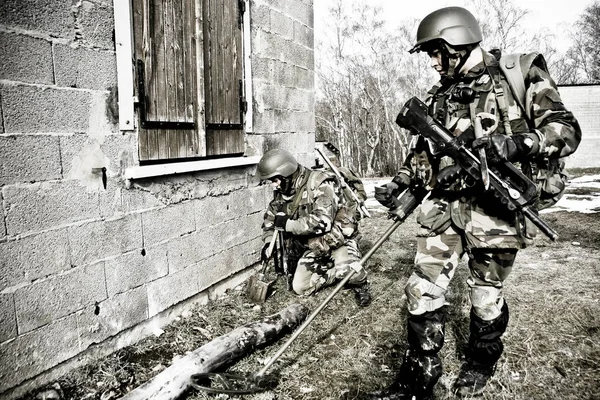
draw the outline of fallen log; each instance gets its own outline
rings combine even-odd
[[[190,388],[190,375],[197,373],[207,373],[229,365],[250,353],[260,346],[268,344],[276,340],[286,332],[292,330],[305,319],[309,311],[306,306],[295,303],[275,314],[266,317],[260,321],[253,322],[237,328],[228,333],[217,338],[179,359],[151,380],[145,383],[123,396],[120,400],[175,400],[184,392]]]

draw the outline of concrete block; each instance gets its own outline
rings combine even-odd
[[[6,289],[23,284],[70,269],[70,260],[68,238],[66,230],[62,229],[46,232],[0,243],[0,268],[2,272],[0,276],[0,292]]]
[[[2,135],[0,138],[0,186],[17,183],[42,181],[56,179],[60,179],[62,175],[58,137],[46,135]]]
[[[0,343],[17,336],[17,324],[15,310],[14,299],[12,293],[0,293]]]
[[[77,34],[86,45],[110,50],[114,50],[115,46],[113,34],[114,28],[114,13],[113,8],[105,4],[98,4],[87,1],[82,1],[75,4],[72,8],[74,14],[77,22]]]
[[[93,306],[87,307],[81,312],[77,314],[77,324],[80,341],[80,345],[82,351],[94,343],[99,343],[112,336],[147,319],[148,317],[148,302],[147,298],[146,287],[143,286],[114,296]]]
[[[33,1],[11,0],[3,0],[0,4],[0,15],[5,16],[10,16],[10,18],[3,18],[3,24],[12,28],[20,28],[26,30],[33,31],[53,37],[64,38],[72,38],[74,34],[73,17],[71,12],[72,0],[39,0]]]
[[[309,111],[301,112],[303,111],[278,110],[274,110],[274,128],[276,132],[315,132],[315,116],[313,112]]]
[[[270,134],[274,133],[274,110],[264,109],[264,103],[262,105],[263,107],[257,107],[253,113],[253,128],[255,133],[260,134]]]
[[[141,190],[138,188],[134,187],[130,189],[119,188],[120,198],[119,210],[126,213],[149,210],[162,206],[162,203],[151,193],[145,190]]]
[[[105,262],[105,269],[107,285],[107,289],[109,297],[117,294],[122,293],[167,275],[169,271],[167,255],[167,246],[163,244],[161,245],[148,247],[141,250],[135,250],[115,258],[110,259]]]
[[[244,243],[262,235],[261,226],[264,215],[257,213],[226,222],[216,227],[221,233],[218,241],[216,244],[215,253],[218,253],[222,251],[227,251],[231,248],[241,243]]]
[[[0,346],[0,393],[72,357],[79,353],[80,349],[78,339],[76,317],[73,315],[26,334],[18,336],[15,340],[4,342]]]
[[[284,14],[274,10],[270,10],[270,27],[269,31],[275,34],[279,35],[288,40],[294,40],[294,21],[292,20]]]
[[[292,18],[297,20],[303,24],[313,28],[314,25],[314,14],[313,7],[309,5],[303,3],[299,1],[288,0],[286,3],[286,13]]]
[[[2,212],[0,215],[0,241],[3,241],[6,237],[7,236],[5,218],[5,212],[3,206],[2,208]],[[3,197],[1,189],[0,191],[0,204],[4,204],[3,201]]]
[[[107,299],[106,284],[104,273],[104,262],[75,269],[64,274],[55,276],[48,279],[36,282],[15,291],[15,304],[19,334],[25,333],[100,301]]]
[[[261,4],[257,4],[253,3],[250,8],[252,25],[258,27],[267,31],[270,31],[270,9],[267,5]]]
[[[267,205],[264,201],[263,192],[264,194],[264,187],[260,186],[252,186],[247,189],[233,192],[228,196],[228,209],[230,214],[234,216],[249,215],[249,214],[260,213],[265,210]]]
[[[295,79],[294,80],[296,88],[314,91],[315,83],[315,73],[313,69],[309,69],[303,68],[297,66],[293,66]]]
[[[63,133],[84,132],[88,130],[92,97],[89,92],[73,89],[65,89],[45,88],[23,85],[1,85],[0,89],[3,105],[4,124],[6,133],[43,133],[50,132]]]
[[[303,68],[310,69],[314,70],[314,51],[304,46],[291,41],[285,53],[283,53],[283,61]]]
[[[131,214],[114,219],[89,222],[72,226],[68,228],[72,263],[77,266],[88,264],[137,249],[143,248],[141,218],[139,214]]]
[[[199,290],[201,291],[206,289],[229,276],[250,266],[259,262],[260,255],[258,253],[262,246],[262,242],[260,238],[254,238],[253,240],[240,244],[205,260],[198,264],[202,271],[197,275]]]
[[[273,61],[274,67],[272,84],[288,87],[293,87],[297,86],[295,68],[295,66],[276,60],[277,61]]]
[[[295,133],[284,133],[280,134],[267,136],[266,149],[279,148],[294,149],[293,153],[300,164],[310,166],[314,164],[314,158],[316,157],[316,153],[314,149],[315,145],[315,140],[314,133],[305,133],[301,134]]]
[[[197,229],[201,229],[218,224],[224,221],[237,217],[234,213],[229,211],[228,207],[229,205],[228,196],[219,196],[217,197],[206,197],[200,200],[193,201],[193,204]]]
[[[273,79],[274,65],[274,60],[267,59],[256,57],[252,57],[251,63],[252,73],[253,82],[262,82],[260,81],[268,82],[272,82],[274,78]]]
[[[194,233],[173,239],[168,242],[168,269],[171,274],[182,270],[214,254],[219,242],[219,235],[216,230],[207,228]]]
[[[0,62],[0,79],[30,83],[47,84],[49,85],[54,84],[53,72],[52,51],[51,44],[49,41],[28,36],[4,32],[0,32]]]
[[[184,202],[167,207],[142,213],[142,221],[144,246],[148,246],[168,240],[191,232],[195,230],[194,214],[192,202]]]
[[[129,152],[135,148],[136,144],[133,135],[110,134],[104,135],[77,135],[60,136],[60,151],[62,166],[66,179],[76,179],[91,191],[96,191],[100,193],[100,214],[104,217],[109,217],[119,213],[126,213],[132,210],[130,203],[124,204],[124,192],[134,193],[138,191],[128,191],[124,189],[121,178],[123,171],[123,161],[129,157]],[[106,168],[107,190],[102,187],[102,175],[93,172],[93,168]],[[161,205],[153,196],[149,196],[148,200],[155,200],[143,208],[155,207]],[[136,211],[141,208],[132,208]]]
[[[116,58],[114,52],[92,50],[81,47],[75,48],[63,45],[54,45],[54,62],[56,85],[60,86],[78,88],[85,88],[103,90],[109,89],[117,84],[116,69]]]
[[[0,133],[5,133],[3,111],[2,103],[2,99],[1,90],[0,91]]]
[[[294,36],[293,38],[295,42],[310,49],[314,49],[314,30],[306,25],[301,23],[297,21],[294,21]]]
[[[197,264],[189,267],[147,284],[148,296],[149,318],[184,300],[198,293],[198,274],[201,272]]]
[[[4,186],[3,193],[6,218],[7,234],[12,235],[22,234],[28,232],[33,232],[83,220],[101,217],[98,209],[99,201],[99,194],[89,191],[77,181],[61,181],[37,183],[28,185]]]

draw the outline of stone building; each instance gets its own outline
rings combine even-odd
[[[578,85],[560,86],[559,89],[561,96],[567,108],[573,112],[580,124],[582,131],[582,141],[576,152],[569,156],[566,162],[566,168],[583,168],[600,167],[600,159],[597,154],[600,149],[600,85],[597,84],[593,85]]]
[[[165,325],[194,304],[201,303],[246,279],[259,259],[261,220],[270,195],[268,187],[259,186],[255,167],[262,153],[277,146],[289,149],[305,164],[314,163],[314,41],[312,0],[77,0],[3,0],[0,4],[0,262],[0,398],[14,398],[86,362],[134,342]]]

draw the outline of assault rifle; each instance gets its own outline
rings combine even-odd
[[[468,149],[449,131],[442,124],[427,114],[427,105],[414,96],[407,101],[397,117],[396,122],[400,127],[408,129],[415,134],[419,134],[428,139],[442,152],[452,157],[459,166],[472,178],[477,181],[481,180],[481,163],[479,159],[472,151]],[[535,184],[510,162],[506,161],[491,166],[489,172],[489,187],[484,193],[490,193],[498,199],[509,211],[520,212],[553,241],[557,239],[558,233],[545,223],[531,207],[536,201],[537,192]]]

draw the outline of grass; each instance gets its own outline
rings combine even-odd
[[[504,338],[505,350],[491,383],[480,399],[600,399],[600,305],[599,301],[600,215],[559,212],[542,216],[561,235],[556,244],[541,236],[534,246],[519,252],[514,270],[506,282],[505,296],[510,307],[511,319]],[[368,267],[374,300],[368,308],[357,308],[349,291],[341,291],[268,371],[278,377],[278,385],[271,391],[244,397],[257,400],[280,399],[353,399],[366,392],[386,387],[397,374],[406,345],[404,284],[411,271],[415,249],[414,244],[415,222],[410,217],[371,258]],[[292,302],[305,302],[312,310],[323,300],[331,289],[327,289],[308,299],[299,298],[288,292],[281,278],[275,285],[275,291],[264,305],[259,307],[248,302],[241,287],[229,291],[225,297],[186,313],[165,329],[161,337],[150,337],[83,368],[75,370],[48,387],[61,393],[64,399],[115,399],[158,374],[176,358],[241,325],[277,312]],[[460,367],[468,333],[467,271],[464,260],[450,287],[446,341],[441,353],[445,373],[436,388],[436,399],[452,399],[451,387]],[[266,358],[274,354],[285,339],[254,352],[230,367],[232,373],[253,373],[261,369]],[[391,223],[383,214],[363,221],[361,247],[367,250]],[[181,398],[191,400],[215,398],[226,399],[226,395],[215,396],[192,390]]]

